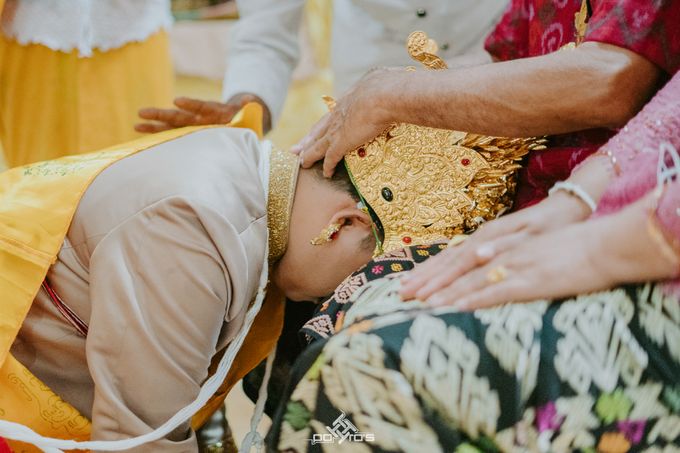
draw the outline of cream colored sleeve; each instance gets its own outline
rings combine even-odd
[[[298,33],[302,18],[305,0],[237,0],[240,17],[235,26],[231,38],[230,55],[223,84],[223,97],[225,101],[239,93],[251,93],[260,97],[267,105],[272,116],[272,124],[276,123],[284,104],[293,71],[299,59]]]
[[[101,240],[91,256],[90,267],[91,316],[86,348],[88,366],[96,387],[92,413],[92,440],[115,440],[141,435],[161,425],[180,409],[194,400],[204,380],[223,324],[231,293],[228,271],[197,214],[185,199],[177,197],[162,200],[132,216]],[[134,452],[198,452],[195,436],[187,422],[165,439],[137,448]]]

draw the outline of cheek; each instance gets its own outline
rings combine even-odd
[[[348,254],[342,257],[337,257],[332,266],[327,271],[326,283],[332,292],[346,278],[364,265],[372,258],[372,252],[367,252],[365,253],[356,253]]]
[[[327,273],[325,270],[325,260],[319,259],[304,253],[294,253],[291,249],[291,253],[287,253],[282,260],[277,266],[272,277],[273,282],[283,291],[289,299],[296,300],[309,300],[323,296],[323,276]]]

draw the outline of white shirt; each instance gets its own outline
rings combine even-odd
[[[404,66],[414,64],[405,50],[406,39],[412,31],[423,30],[439,44],[441,57],[446,59],[476,50],[481,50],[483,41],[504,10],[507,0],[334,0],[332,41],[331,52],[336,96],[341,95],[370,68],[380,66]],[[237,0],[241,18],[234,29],[231,46],[231,53],[224,81],[223,96],[225,100],[238,93],[253,93],[264,99],[275,120],[280,113],[285,99],[292,72],[299,58],[297,34],[301,23],[305,0]]]
[[[170,0],[7,0],[2,15],[2,33],[23,45],[40,44],[56,51],[69,52],[78,48],[79,56],[90,57],[94,49],[106,51],[120,47],[130,42],[143,41],[156,32],[170,27],[173,21],[170,8]]]

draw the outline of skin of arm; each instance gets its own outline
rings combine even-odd
[[[630,51],[606,44],[590,42],[572,50],[565,50],[543,56],[510,61],[447,72],[433,71],[422,71],[409,78],[404,78],[404,91],[398,96],[386,96],[384,111],[392,113],[387,120],[420,124],[435,127],[446,127],[498,136],[528,136],[557,134],[596,127],[621,127],[644,105],[657,83],[660,71],[655,65]]]
[[[587,42],[575,49],[560,51],[543,56],[442,71],[405,71],[398,69],[381,69],[370,72],[345,96],[339,100],[334,111],[324,117],[300,143],[295,149],[302,154],[305,167],[325,157],[324,172],[329,175],[345,153],[368,141],[394,122],[404,122],[433,127],[453,129],[498,136],[531,136],[557,134],[598,127],[619,127],[630,119],[650,97],[660,78],[661,70],[643,57],[619,47],[595,42]]]

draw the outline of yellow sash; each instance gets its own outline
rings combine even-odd
[[[81,197],[97,175],[113,163],[158,144],[180,137],[202,127],[190,127],[152,135],[98,152],[83,155],[67,157],[8,170],[0,174],[0,419],[22,423],[44,436],[87,441],[90,434],[90,422],[75,409],[55,394],[8,352],[50,267],[55,261]],[[266,357],[278,338],[283,320],[283,304],[272,295],[266,300],[251,329],[220,391],[194,418],[192,425],[197,428],[220,406],[232,386]],[[261,137],[261,106],[249,103],[233,120],[230,126],[251,128]],[[9,442],[14,451],[38,451],[35,447],[16,442]]]

